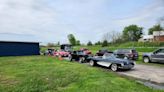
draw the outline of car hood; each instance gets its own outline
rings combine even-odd
[[[126,59],[115,58],[115,61],[121,63],[123,63],[134,62],[134,61]]]

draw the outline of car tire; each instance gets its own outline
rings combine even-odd
[[[68,57],[69,61],[72,61],[72,56],[70,54]]]
[[[115,72],[119,69],[118,68],[117,64],[112,64],[110,68],[112,68],[110,69]]]
[[[96,62],[92,60],[90,60],[89,63],[90,66],[95,66],[96,64]]]
[[[150,61],[149,57],[144,57],[143,60],[144,63],[149,63]]]
[[[128,59],[127,55],[126,57],[125,55],[124,59]]]
[[[84,57],[80,57],[79,59],[79,63],[83,63],[85,59]]]

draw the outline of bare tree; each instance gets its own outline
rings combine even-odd
[[[48,42],[47,47],[54,47],[56,45],[53,43],[49,43]]]
[[[115,31],[111,31],[106,33],[103,35],[103,41],[106,40],[109,42],[115,43],[117,40],[117,39],[121,39],[122,37],[121,33]]]

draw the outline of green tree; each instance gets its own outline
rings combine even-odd
[[[154,31],[160,31],[164,30],[164,28],[162,28],[160,24],[156,24],[158,25],[155,25],[151,28],[149,29],[148,33],[149,35],[153,34]]]
[[[59,40],[57,43],[57,46],[61,45],[60,44]]]
[[[96,45],[101,45],[101,42],[99,41],[94,44]]]
[[[68,37],[68,39],[71,45],[75,46],[76,44],[76,39],[73,34],[69,34]]]
[[[87,44],[88,46],[92,46],[93,45],[91,41],[90,40]]]
[[[106,40],[105,39],[102,43],[102,47],[108,46],[108,41]]]
[[[77,46],[81,45],[80,40],[77,40],[76,43],[76,45],[79,45]]]
[[[123,31],[123,36],[124,40],[129,41],[139,41],[137,40],[141,38],[143,28],[136,25],[130,25],[126,27],[125,27]]]

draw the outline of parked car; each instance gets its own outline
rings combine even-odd
[[[119,49],[114,51],[114,55],[115,55],[119,58],[124,58],[133,60],[137,60],[139,56],[137,51],[134,49]]]
[[[147,63],[151,62],[155,62],[164,63],[164,48],[159,48],[161,49],[158,49],[155,51],[151,53],[143,53],[143,62]]]
[[[63,50],[59,50],[55,52],[54,51],[54,56],[61,57],[68,57],[70,54],[70,52],[67,52]]]
[[[70,54],[69,59],[70,61],[74,60],[79,62],[80,63],[86,62],[87,58],[91,55],[86,54],[84,51],[79,51],[81,50],[77,51],[74,51]]]
[[[54,56],[61,57],[68,57],[72,51],[72,45],[68,44],[64,44],[60,45],[60,50],[56,51],[55,53],[54,51]]]
[[[106,53],[113,53],[113,52],[106,49],[103,49],[99,50],[96,54],[96,56],[102,56]]]
[[[83,53],[90,55],[88,54],[92,54],[92,53],[89,49],[83,48],[82,48],[79,50],[85,52]]]
[[[91,66],[99,65],[103,66],[108,67],[113,71],[117,71],[119,69],[127,69],[128,70],[133,68],[135,64],[136,63],[130,60],[126,59],[124,59],[116,58],[116,56],[112,54],[108,53],[106,53],[102,56],[98,56],[92,57],[87,58],[90,60],[89,63]]]
[[[62,44],[61,46],[60,44],[60,48],[62,51],[71,52],[72,50],[72,45],[68,44]]]
[[[49,49],[51,48],[47,49],[44,53],[44,55],[51,55],[52,56],[55,50],[53,49]]]

